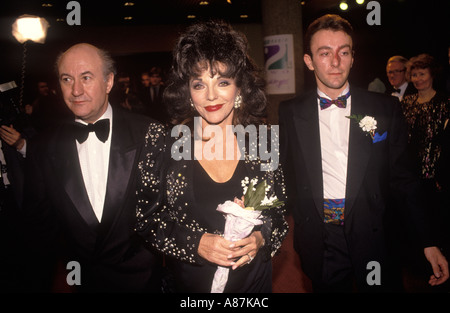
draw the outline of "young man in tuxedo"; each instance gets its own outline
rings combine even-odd
[[[420,232],[425,255],[432,266],[433,274],[428,282],[432,285],[442,284],[448,277],[448,264],[433,240],[429,225],[426,221],[424,207],[420,205],[418,180],[408,166],[407,135],[398,100],[393,97],[360,89],[349,84],[348,78],[353,62],[352,26],[338,15],[326,15],[311,23],[305,37],[307,49],[303,59],[307,67],[315,74],[317,89],[280,104],[280,119],[281,155],[287,174],[289,197],[294,198],[292,209],[294,220],[294,246],[300,256],[303,269],[312,281],[315,292],[353,291],[355,285],[359,291],[398,291],[388,247],[386,243],[388,233],[384,225],[392,207],[389,202],[392,195],[402,197],[408,207],[408,214],[402,218],[411,220]],[[360,115],[356,120],[363,118],[361,125],[350,117]]]
[[[114,80],[114,63],[108,53],[91,45],[83,43],[73,46],[59,56],[57,63],[58,74],[62,95],[67,106],[74,115],[74,120],[59,125],[53,133],[46,133],[30,144],[28,155],[28,170],[25,188],[25,220],[29,232],[28,241],[35,274],[44,273],[40,276],[32,277],[31,287],[43,288],[43,282],[49,282],[46,269],[52,270],[53,258],[64,256],[63,267],[73,260],[66,274],[71,276],[69,280],[77,292],[139,292],[160,290],[158,257],[142,244],[135,232],[136,214],[136,186],[138,166],[146,135],[155,135],[154,146],[155,175],[157,176],[164,146],[159,144],[161,125],[153,120],[111,106],[108,99]],[[160,195],[155,188],[154,205],[158,204]]]

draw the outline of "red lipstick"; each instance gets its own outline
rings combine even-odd
[[[222,108],[223,104],[218,104],[220,105],[206,106],[205,109],[206,110],[209,112],[213,112],[218,110]]]

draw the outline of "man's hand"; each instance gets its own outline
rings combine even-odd
[[[23,145],[24,147],[25,140],[18,131],[15,130],[11,124],[10,127],[3,125],[0,128],[0,135],[1,139],[9,145],[14,147],[18,150],[22,149]]]
[[[436,247],[428,247],[424,249],[424,253],[426,258],[430,263],[432,267],[434,274],[430,277],[429,284],[433,286],[439,285],[445,282],[449,277],[449,272],[448,263],[446,259],[442,254],[440,250]]]

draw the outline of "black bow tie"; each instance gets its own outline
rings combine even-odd
[[[87,139],[90,132],[95,132],[96,136],[100,141],[104,142],[108,139],[109,133],[110,123],[109,119],[102,119],[93,124],[91,122],[87,125],[82,124],[77,122],[74,123],[75,137],[79,143],[83,143]]]
[[[394,87],[393,92],[399,93],[400,94],[401,93],[401,89],[395,89]]]

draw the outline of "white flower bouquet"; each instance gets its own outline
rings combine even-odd
[[[270,189],[265,180],[258,184],[256,179],[252,179],[250,182],[247,176],[242,182],[244,190],[244,195],[241,199],[235,198],[233,202],[229,200],[222,204],[218,204],[217,211],[224,213],[225,221],[224,238],[231,241],[236,241],[245,238],[249,236],[255,225],[259,225],[263,223],[261,219],[261,214],[263,210],[282,205],[284,203],[275,196],[268,198],[267,193]],[[228,280],[229,268],[227,267],[218,266],[215,273],[211,289],[211,293],[222,293]]]

